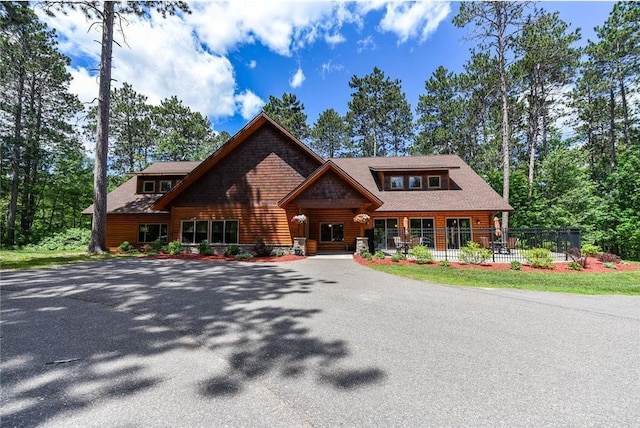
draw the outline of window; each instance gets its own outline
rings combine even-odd
[[[402,176],[391,176],[390,179],[390,185],[391,189],[403,189],[404,187],[404,177]]]
[[[183,221],[181,231],[181,242],[187,244],[192,243],[199,243],[203,241],[208,239],[208,233],[209,221],[205,220],[199,220],[195,221]]]
[[[143,184],[143,193],[154,193],[155,191],[155,181],[144,181]]]
[[[238,243],[238,220],[211,220],[211,243],[216,243],[231,244]]]
[[[420,238],[420,244],[431,248],[435,248],[435,239],[434,218],[410,218],[410,232],[412,238]]]
[[[322,223],[320,226],[320,238],[321,242],[344,242],[344,223]]]
[[[410,176],[409,179],[409,185],[410,189],[421,189],[422,187],[422,177],[420,176]]]
[[[160,184],[160,191],[161,193],[165,193],[169,191],[171,189],[172,185],[172,181],[170,180],[161,180],[159,184]]]
[[[139,224],[138,231],[138,242],[143,243],[148,243],[153,242],[159,239],[163,239],[166,240],[167,234],[167,224]]]
[[[428,179],[428,187],[431,188],[440,188],[441,186],[441,177],[439,176],[429,176]]]

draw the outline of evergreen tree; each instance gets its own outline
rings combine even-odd
[[[153,130],[157,144],[153,156],[156,161],[191,161],[204,159],[214,151],[216,137],[212,130],[209,119],[197,112],[193,112],[174,96],[170,98],[163,100],[159,106],[152,108],[152,116]]]
[[[351,156],[374,156],[401,155],[406,153],[408,143],[412,136],[412,125],[413,119],[410,106],[401,88],[401,82],[397,79],[392,81],[378,68],[374,67],[373,72],[363,77],[353,76],[348,84],[354,91],[348,104],[349,108],[347,119],[350,128],[351,144]]]
[[[35,230],[34,223],[39,204],[47,197],[43,189],[48,181],[53,162],[52,158],[57,148],[69,143],[73,130],[68,122],[82,107],[77,97],[71,95],[68,90],[71,78],[65,69],[71,61],[57,52],[55,33],[44,26],[26,4],[16,3],[3,3],[0,18],[0,90],[4,95],[0,107],[0,134],[2,138],[3,159],[10,159],[11,191],[7,203],[6,234],[6,245],[11,246],[30,241]]]
[[[284,93],[281,98],[269,96],[269,102],[263,107],[263,111],[301,141],[305,141],[310,137],[311,133],[310,129],[307,123],[307,116],[304,110],[304,105],[297,98],[295,94],[289,93]]]
[[[502,108],[502,162],[504,179],[503,190],[503,199],[509,203],[509,182],[511,153],[510,148],[511,130],[509,124],[509,104],[510,78],[508,74],[508,55],[512,48],[516,32],[521,28],[524,10],[527,6],[527,2],[511,1],[487,2],[475,2],[465,1],[460,4],[459,14],[452,20],[456,26],[461,27],[472,24],[476,31],[474,37],[482,42],[482,47],[488,50],[493,50],[497,57],[498,71],[500,78],[499,92],[501,96]],[[508,229],[508,212],[502,212],[502,226]]]
[[[329,109],[322,112],[318,118],[311,131],[311,147],[319,154],[324,157],[331,158],[340,156],[343,150],[348,145],[348,127],[345,119],[337,112],[333,109]]]

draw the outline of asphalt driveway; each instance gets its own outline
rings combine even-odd
[[[350,260],[312,258],[302,261],[276,264],[199,262],[179,260],[127,259],[40,270],[1,273],[1,426],[174,426],[639,426],[640,409],[640,298],[619,296],[581,296],[509,290],[488,290],[426,284],[373,271]]]

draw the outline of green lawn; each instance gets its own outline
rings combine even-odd
[[[496,288],[509,288],[550,291],[583,294],[613,294],[640,295],[640,270],[622,272],[600,273],[566,273],[540,272],[508,271],[495,271],[475,269],[466,269],[428,265],[369,265],[374,269],[392,274],[427,282],[443,284]]]
[[[115,257],[117,256],[113,254],[91,255],[82,250],[74,251],[46,251],[24,250],[0,250],[0,269],[4,270],[13,269],[31,269],[49,267],[87,261],[98,260]]]

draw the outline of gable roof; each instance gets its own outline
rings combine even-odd
[[[136,194],[137,176],[152,176],[156,175],[169,176],[185,176],[200,164],[200,160],[190,162],[158,162],[151,165],[142,171],[138,172],[132,173],[133,177],[109,193],[107,197],[107,213],[156,213],[159,212],[152,207],[155,203],[163,194],[158,193],[152,194]],[[92,204],[80,213],[86,215],[93,214],[94,205]]]
[[[475,211],[480,210],[503,211],[513,211],[512,207],[507,203],[470,167],[458,155],[435,155],[431,156],[391,157],[353,158],[336,158],[332,159],[339,167],[376,197],[383,201],[383,205],[375,211],[381,212],[404,211]],[[458,186],[460,190],[437,190],[421,191],[417,190],[403,191],[380,191],[374,177],[374,171],[410,171],[447,170],[451,179]]]
[[[286,196],[278,202],[279,207],[283,207],[292,201],[310,187],[314,183],[326,174],[331,171],[335,173],[343,180],[353,188],[372,204],[373,208],[375,209],[381,206],[383,202],[375,195],[348,174],[334,162],[332,160],[328,160],[305,180],[298,186],[294,189]]]
[[[294,144],[320,165],[326,161],[314,152],[283,127],[262,111],[223,145],[193,170],[187,177],[158,199],[154,205],[155,209],[160,210],[164,209],[167,205],[214,166],[263,126],[269,124],[273,126]]]

